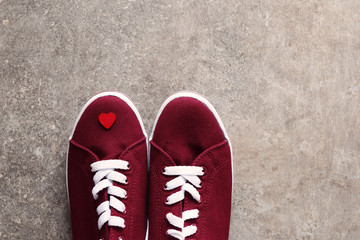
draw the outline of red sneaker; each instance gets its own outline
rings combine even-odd
[[[232,179],[232,160],[230,143],[220,118],[210,103],[204,98],[194,93],[180,92],[168,98],[161,108],[154,126],[153,132],[150,138],[151,147],[150,158],[150,183],[149,188],[150,192],[149,213],[149,240],[170,239],[223,240],[228,239],[231,209]]]
[[[146,231],[147,179],[147,138],[140,115],[132,102],[123,94],[116,92],[104,92],[93,97],[83,108],[77,120],[69,143],[67,163],[67,183],[71,214],[73,239],[78,240],[121,240],[144,240]]]

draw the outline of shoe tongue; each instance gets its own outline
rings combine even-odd
[[[179,165],[187,166],[191,165],[198,155],[199,154],[196,154],[190,149],[183,148],[182,150],[176,152],[171,150],[172,149],[164,149],[173,160],[176,163],[174,164],[181,166]]]
[[[164,155],[166,155],[168,159],[173,161],[174,165],[181,166],[189,166],[193,165],[194,160],[196,159],[201,152],[197,153],[194,154],[194,151],[190,150],[189,151],[189,147],[180,147],[177,149],[175,151],[173,147],[166,147],[168,146],[163,147],[159,146],[153,139],[151,143],[154,147],[161,151]]]
[[[105,155],[107,156],[102,156],[101,159],[99,157],[99,161],[104,160],[105,160],[119,159],[119,155],[120,157],[121,153],[112,153],[110,154]]]
[[[176,165],[181,166],[179,165],[186,166],[192,166],[198,157],[208,150],[192,149],[190,148],[183,151],[175,153],[177,154],[167,152],[171,158],[172,158]]]
[[[177,165],[193,165],[194,160],[200,155],[204,152],[206,152],[209,148],[210,147],[206,146],[199,141],[199,142],[193,141],[195,142],[191,142],[173,141],[175,142],[170,142],[162,148],[173,160],[176,164]]]
[[[173,158],[173,160],[177,166],[188,166],[192,165],[193,160],[188,158]]]

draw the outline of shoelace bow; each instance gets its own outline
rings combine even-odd
[[[114,226],[122,228],[125,228],[125,222],[123,218],[116,216],[111,216],[111,207],[122,213],[125,212],[125,204],[117,198],[126,198],[127,193],[122,187],[113,186],[113,182],[115,182],[123,184],[127,184],[127,177],[123,174],[115,170],[129,170],[129,163],[126,161],[118,159],[113,159],[109,160],[103,160],[95,162],[90,165],[92,172],[96,172],[93,179],[95,185],[92,190],[92,194],[95,200],[99,199],[98,198],[98,193],[104,189],[106,189],[109,196],[109,200],[105,201],[98,205],[97,209],[96,209],[99,216],[98,219],[98,225],[99,231],[107,221],[109,226]]]
[[[199,177],[204,175],[204,170],[202,167],[192,166],[173,166],[169,167],[165,167],[163,174],[169,176],[178,176],[165,184],[165,190],[172,190],[181,187],[179,191],[172,194],[167,198],[166,203],[167,205],[171,205],[184,200],[186,191],[192,196],[192,198],[198,202],[200,202],[200,195],[197,189],[201,187],[201,181]],[[168,229],[167,234],[179,240],[183,240],[187,237],[192,235],[196,233],[197,229],[196,225],[192,225],[185,227],[185,221],[191,219],[195,219],[199,217],[199,209],[193,209],[182,212],[182,216],[178,217],[169,212],[166,216],[166,218],[170,224],[182,230],[181,231],[174,229]]]

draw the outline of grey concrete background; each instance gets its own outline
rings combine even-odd
[[[168,95],[180,90],[193,90],[205,95],[213,104],[222,118],[233,143],[235,180],[231,232],[231,239],[274,239],[323,240],[327,239],[360,240],[360,0],[177,0],[115,0],[0,0],[0,131],[0,239],[71,239],[71,231],[65,184],[65,160],[68,138],[76,117],[82,106],[92,95],[105,90],[116,90],[126,93],[136,104],[149,132],[159,107]]]

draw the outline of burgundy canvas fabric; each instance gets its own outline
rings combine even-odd
[[[120,240],[144,240],[146,231],[147,181],[147,139],[140,122],[141,121],[134,111],[124,99],[128,99],[124,95],[112,92],[110,93],[103,93],[90,100],[80,116],[76,125],[69,144],[67,170],[68,191],[71,213],[73,240]],[[98,216],[96,209],[100,203],[109,199],[106,189],[100,191],[98,200],[94,200],[92,193],[94,183],[90,165],[95,162],[109,159],[121,159],[129,162],[129,170],[115,170],[126,175],[128,184],[112,183],[127,191],[127,197],[120,200],[126,205],[126,211],[121,213],[111,207],[111,215],[122,217],[125,221],[125,228],[115,227],[110,227],[106,223],[99,231],[98,226]],[[115,115],[114,119],[110,112]]]
[[[178,217],[182,217],[182,212],[193,209],[199,209],[199,218],[185,221],[185,226],[195,225],[197,229],[196,233],[186,238],[186,240],[227,240],[229,236],[230,215],[231,211],[232,177],[232,164],[230,144],[214,113],[204,101],[195,94],[179,94],[166,104],[157,120],[151,140],[150,158],[149,209],[149,240],[168,239],[177,239],[167,234],[167,229],[177,229],[166,220],[166,214],[170,212]],[[200,166],[204,168],[204,175],[200,177],[201,181],[201,188],[197,189],[201,197],[201,202],[195,201],[187,192],[183,201],[168,206],[165,202],[169,195],[180,190],[174,189],[170,191],[165,189],[164,185],[174,177],[163,175],[163,169],[169,166]]]

